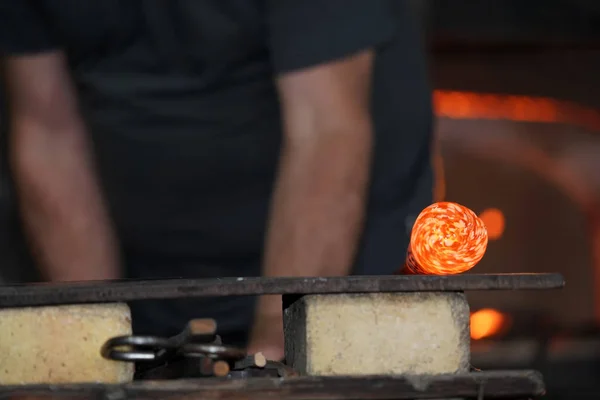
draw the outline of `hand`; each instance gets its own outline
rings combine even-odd
[[[283,316],[282,315],[281,296],[271,296],[262,296],[258,301],[254,324],[250,336],[249,344],[247,350],[248,354],[254,354],[260,351],[268,360],[277,361],[283,360],[284,356]]]

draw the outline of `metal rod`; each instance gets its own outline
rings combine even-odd
[[[444,291],[499,290],[531,290],[560,288],[564,286],[564,278],[559,274],[500,274],[488,275],[465,274],[448,276],[417,275],[407,276],[355,276],[320,278],[316,277],[302,278],[265,278],[251,277],[208,279],[185,279],[97,282],[0,286],[0,307],[17,307],[88,303],[122,302],[140,300],[271,294],[321,294],[399,292]]]
[[[377,400],[461,398],[477,398],[481,391],[481,385],[485,384],[485,399],[504,398],[521,398],[536,397],[545,394],[545,388],[541,375],[534,371],[494,371],[430,376],[401,376],[335,377],[311,377],[234,379],[204,378],[183,380],[149,381],[140,381],[122,385],[85,384],[77,385],[44,385],[12,387],[0,386],[0,398],[20,399],[43,398],[150,399],[176,399],[232,400],[242,398],[248,400],[304,400],[308,399],[349,400]]]

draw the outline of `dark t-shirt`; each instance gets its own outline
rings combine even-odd
[[[375,129],[375,154],[365,230],[354,271],[358,274],[387,274],[402,266],[413,217],[431,201],[432,177],[429,159],[432,124],[430,97],[424,53],[408,1],[387,0],[0,0],[0,52],[11,55],[31,54],[60,48],[66,52],[80,101],[81,110],[93,140],[101,181],[122,245],[128,278],[250,276],[259,274],[269,201],[273,185],[282,133],[278,100],[273,76],[337,59],[370,47],[377,49],[373,80],[372,113]],[[134,305],[136,329],[148,333],[175,333],[189,317],[215,317],[229,341],[241,342],[252,316],[253,302],[246,298],[227,298]]]

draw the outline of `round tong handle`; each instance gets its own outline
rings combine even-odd
[[[121,336],[112,338],[105,342],[101,349],[101,355],[105,358],[117,361],[134,362],[144,361],[148,362],[152,361],[156,361],[166,356],[170,351],[174,351],[178,348],[173,345],[172,341],[164,338],[152,336],[135,336]]]

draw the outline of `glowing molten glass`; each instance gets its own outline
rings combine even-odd
[[[448,202],[439,202],[425,208],[417,218],[412,229],[410,244],[405,267],[408,273],[417,274],[444,275],[458,274],[467,271],[475,266],[482,258],[486,252],[488,241],[488,234],[484,223],[473,211],[459,204]]]

